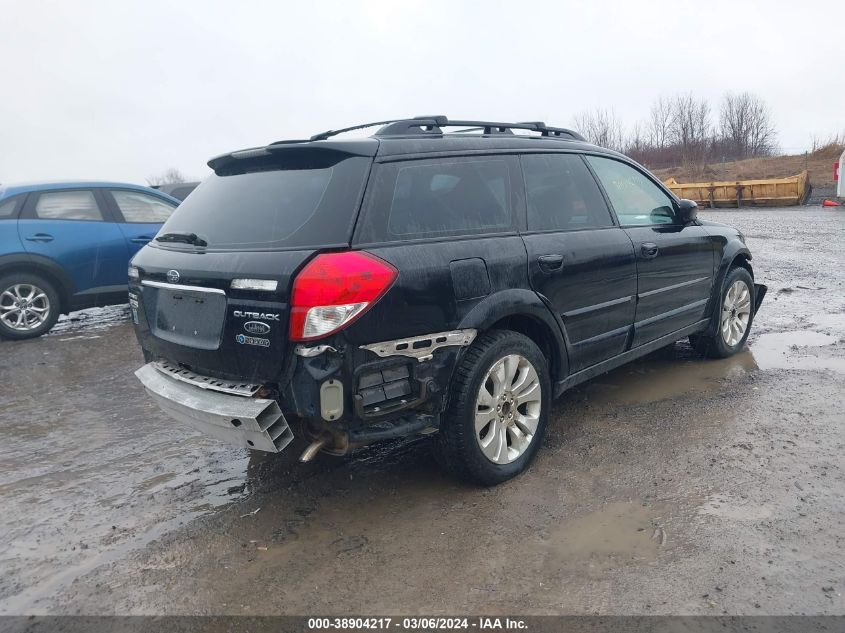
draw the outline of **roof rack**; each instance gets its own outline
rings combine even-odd
[[[548,127],[544,122],[521,122],[513,123],[482,121],[456,120],[450,120],[445,116],[439,115],[420,116],[409,119],[399,119],[363,124],[335,130],[331,130],[312,136],[310,140],[314,141],[327,139],[341,133],[377,126],[383,126],[373,135],[379,137],[434,135],[443,135],[443,127],[455,127],[466,128],[458,132],[483,131],[483,135],[512,134],[515,129],[539,132],[544,137],[585,141],[584,137],[572,130],[564,128]]]

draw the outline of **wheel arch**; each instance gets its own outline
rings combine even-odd
[[[509,289],[488,296],[472,309],[462,320],[459,329],[472,328],[478,330],[479,334],[493,329],[505,329],[521,333],[535,342],[549,361],[550,377],[553,383],[568,375],[568,356],[562,328],[549,309],[535,292],[524,289]]]
[[[0,256],[0,277],[12,272],[30,273],[40,275],[53,284],[60,297],[60,313],[66,313],[69,308],[74,286],[70,278],[60,266],[48,258],[29,254],[14,254],[10,255]]]
[[[752,256],[746,249],[737,253],[731,260],[724,274],[726,275],[729,270],[735,267],[742,267],[746,269],[754,280],[754,274],[751,262]]]
[[[711,322],[706,329],[706,334],[714,334],[718,325],[716,317],[718,313],[724,281],[730,270],[736,267],[746,268],[754,281],[754,275],[751,263],[752,255],[748,248],[742,242],[737,241],[726,244],[711,291],[710,301],[707,310]]]

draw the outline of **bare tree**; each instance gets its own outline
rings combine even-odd
[[[670,100],[661,96],[657,100],[652,103],[647,124],[647,130],[648,142],[652,149],[661,150],[666,148],[669,142],[670,133],[674,114],[674,109]]]
[[[623,149],[625,141],[622,124],[613,111],[609,111],[599,108],[589,111],[584,111],[575,116],[575,126],[590,142],[600,146],[619,151]]]
[[[648,138],[648,131],[643,132],[643,127],[640,122],[636,122],[628,134],[625,143],[625,154],[639,155],[646,151],[650,145]]]
[[[653,101],[647,118],[626,131],[612,110],[597,108],[583,111],[575,117],[575,125],[588,140],[599,145],[627,153],[636,160],[653,169],[684,165],[704,172],[708,162],[716,155],[732,160],[749,156],[771,155],[777,150],[776,133],[768,107],[762,99],[750,93],[725,95],[719,109],[719,119],[714,127],[709,101],[690,93],[662,96]],[[830,145],[832,153],[839,142],[845,142],[842,137],[834,137],[829,142],[813,138],[814,149],[822,144]]]
[[[734,158],[744,158],[771,154],[774,148],[776,137],[775,129],[771,121],[769,110],[764,101],[758,96],[748,92],[737,94],[726,93],[721,104],[719,126],[719,136],[726,149]]]
[[[150,186],[159,186],[167,184],[175,184],[184,183],[186,180],[180,171],[174,167],[170,167],[160,175],[149,176],[146,178],[147,182]]]
[[[706,100],[697,98],[692,93],[675,96],[672,101],[672,121],[670,129],[670,141],[679,147],[684,162],[699,164],[704,162],[712,144],[713,132],[710,117],[710,106]]]

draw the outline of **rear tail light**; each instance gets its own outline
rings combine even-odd
[[[363,251],[348,251],[340,253],[321,254],[309,262],[296,277],[293,285],[291,307],[290,339],[294,341],[305,341],[327,336],[347,326],[381,298],[396,278],[397,272],[394,267],[373,255]]]

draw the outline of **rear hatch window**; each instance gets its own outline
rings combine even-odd
[[[159,237],[169,233],[194,233],[205,242],[208,250],[284,250],[348,245],[370,164],[371,158],[324,152],[317,156],[306,154],[265,162],[252,162],[246,171],[242,164],[214,174],[197,187],[162,227]],[[163,247],[181,249],[191,245],[169,242]],[[162,248],[162,241],[155,244]]]

